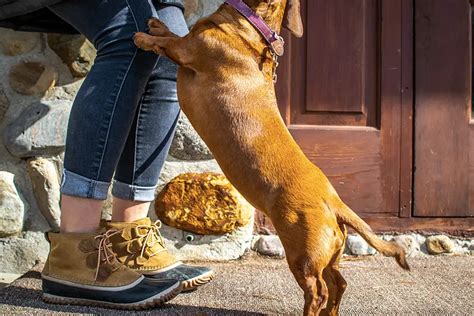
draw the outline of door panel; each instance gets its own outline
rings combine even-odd
[[[280,81],[278,85],[279,106],[290,131],[307,156],[325,172],[345,202],[360,214],[383,216],[398,216],[400,212],[400,165],[402,98],[401,44],[402,16],[402,1],[352,0],[312,0],[302,2],[306,31],[304,39],[296,39],[286,36],[289,48],[279,72]],[[411,191],[410,183],[405,181],[405,192]]]
[[[308,11],[313,17],[307,21],[307,30],[311,32],[307,50],[315,55],[307,59],[307,68],[306,77],[312,88],[306,90],[305,112],[301,115],[295,115],[294,122],[328,125],[332,124],[332,118],[339,117],[339,124],[350,125],[375,126],[376,112],[376,100],[377,78],[376,73],[377,61],[377,1],[349,1],[345,0],[323,1],[308,1]]]
[[[473,151],[474,141],[474,128],[470,120],[471,94],[471,8],[468,0],[447,1],[443,0],[416,0],[415,5],[415,54],[416,58],[415,87],[415,139],[414,216],[472,216],[474,209],[474,155]]]

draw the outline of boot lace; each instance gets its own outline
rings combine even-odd
[[[115,266],[113,267],[112,272],[116,271],[123,265],[116,258],[116,254],[111,250],[112,246],[110,242],[109,238],[117,234],[121,234],[121,230],[113,229],[109,229],[104,233],[100,235],[93,237],[99,242],[97,247],[98,251],[95,278],[96,282],[98,276],[101,263],[105,262],[111,266]]]
[[[140,253],[140,257],[144,257],[143,256],[148,246],[151,250],[157,243],[162,246],[157,250],[150,254],[149,255],[150,257],[154,256],[159,253],[166,250],[166,247],[162,236],[159,229],[163,226],[159,219],[150,225],[137,225],[137,229],[138,235],[143,241],[143,245]],[[142,229],[146,232],[141,233]]]

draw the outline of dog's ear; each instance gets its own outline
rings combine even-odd
[[[300,4],[300,0],[287,0],[284,18],[283,22],[283,26],[288,29],[291,33],[297,37],[302,37],[303,33],[303,25],[301,15]]]

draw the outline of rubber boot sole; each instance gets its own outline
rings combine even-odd
[[[183,290],[183,285],[177,282],[176,286],[168,289],[156,295],[145,300],[139,302],[127,303],[114,303],[103,301],[79,298],[68,297],[58,296],[46,293],[43,293],[42,297],[45,302],[54,304],[69,305],[84,305],[89,306],[111,308],[115,309],[132,310],[140,310],[147,309],[155,307],[162,305],[166,302],[174,298]]]
[[[182,292],[187,292],[196,290],[199,286],[201,286],[210,282],[214,279],[214,275],[213,271],[210,271],[206,273],[197,277],[183,281],[182,280],[183,288]]]

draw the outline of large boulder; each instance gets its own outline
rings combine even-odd
[[[4,171],[0,171],[0,237],[3,237],[19,233],[23,227],[24,209],[24,205],[16,189],[14,182],[14,174]]]
[[[204,235],[219,235],[232,232],[238,227],[246,226],[251,220],[253,216],[254,209],[238,192],[223,175],[212,173],[186,173],[180,175],[169,182],[158,196],[155,202],[155,209],[157,217],[168,225],[184,230]]]
[[[4,143],[8,151],[14,156],[21,158],[43,155],[49,156],[59,154],[64,151],[67,127],[70,111],[72,105],[70,101],[59,101],[45,101],[32,104],[21,113],[18,118],[9,124],[4,131]]]

